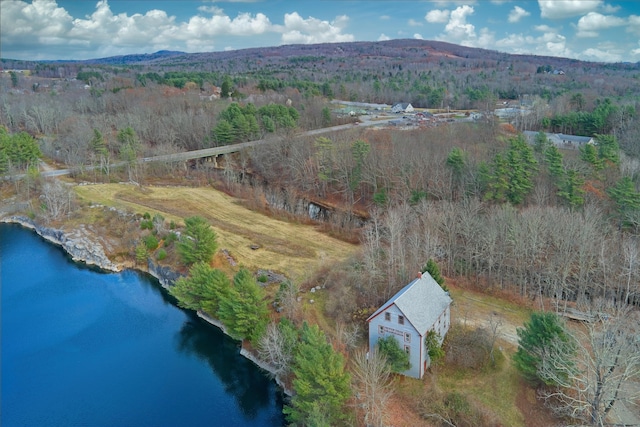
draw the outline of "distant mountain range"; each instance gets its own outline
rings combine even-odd
[[[457,45],[439,41],[407,39],[376,42],[358,42],[313,44],[252,48],[238,50],[217,52],[191,53],[163,50],[148,54],[132,54],[85,60],[36,61],[42,63],[52,63],[111,65],[173,65],[188,64],[192,66],[213,61],[239,61],[258,60],[264,62],[280,62],[284,59],[300,57],[300,61],[312,62],[316,60],[337,59],[383,60],[387,61],[428,62],[444,60],[476,60],[530,62],[543,63],[558,68],[573,66],[579,63],[595,66],[621,67],[640,67],[640,62],[634,63],[607,64],[581,61],[574,59],[532,55],[518,55],[483,49]],[[7,63],[14,62],[27,63],[31,61],[15,61],[8,59],[1,59],[7,69]]]
[[[188,55],[186,52],[161,50],[154,53],[148,54],[147,53],[141,54],[132,54],[84,60],[61,60],[39,61],[37,62],[49,63],[53,62],[58,63],[81,63],[90,64],[113,65],[121,65],[142,64],[151,62],[157,60],[182,55]]]

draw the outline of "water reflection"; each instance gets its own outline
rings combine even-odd
[[[213,326],[206,328],[202,327],[203,320],[191,313],[190,320],[184,323],[180,331],[176,336],[176,344],[179,351],[194,355],[208,364],[214,374],[222,383],[227,393],[234,396],[243,415],[250,420],[254,419],[261,409],[270,406],[276,398],[278,407],[282,407],[282,395],[272,380],[270,380],[248,360],[239,354],[239,343],[229,338]],[[278,419],[283,425],[284,419],[280,415]],[[230,357],[233,353],[237,357]],[[214,329],[213,333],[210,329]]]

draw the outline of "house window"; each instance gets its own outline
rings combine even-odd
[[[410,355],[410,347],[409,345],[405,345],[404,348],[405,352]]]
[[[405,332],[404,336],[404,340],[405,342],[410,343],[411,341],[411,334],[407,332]]]
[[[385,315],[385,321],[390,321],[391,319],[390,313],[388,312],[386,312]]]
[[[379,333],[380,335],[384,334],[384,326],[380,325],[379,326]]]
[[[398,317],[398,322],[400,325],[404,325],[404,316],[400,315]]]

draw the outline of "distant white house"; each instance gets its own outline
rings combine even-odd
[[[392,106],[391,111],[394,113],[409,112],[413,112],[414,110],[413,106],[409,103],[397,103]]]
[[[374,351],[379,338],[393,336],[404,351],[408,353],[411,365],[409,370],[402,372],[402,374],[419,379],[423,376],[430,363],[428,352],[424,341],[428,332],[433,330],[444,338],[450,326],[450,305],[452,301],[450,297],[428,273],[423,273],[407,285],[370,316],[367,320],[369,327],[369,350]]]
[[[544,133],[548,140],[550,142],[559,148],[570,149],[577,149],[588,144],[595,144],[595,141],[593,137],[578,136],[559,133]],[[524,131],[523,134],[530,144],[535,144],[537,136],[539,132],[531,131]]]

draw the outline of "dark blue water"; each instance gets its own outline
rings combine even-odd
[[[238,344],[192,314],[176,308],[154,279],[136,273],[104,274],[71,262],[61,249],[45,242],[32,232],[13,225],[0,225],[1,333],[1,404],[0,423],[3,427],[22,426],[283,426],[282,404],[278,388],[261,371],[239,354]]]

